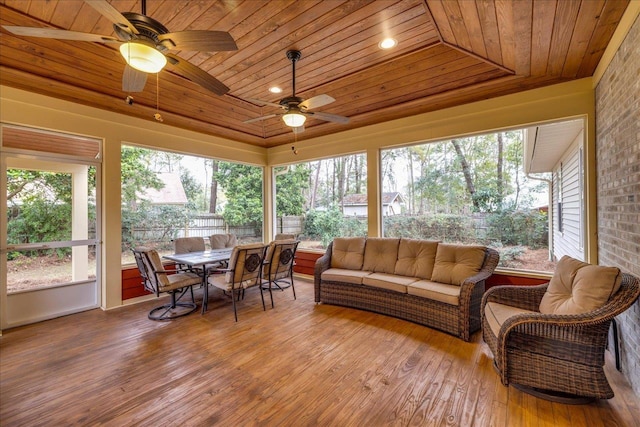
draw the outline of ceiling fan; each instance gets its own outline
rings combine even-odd
[[[7,31],[20,36],[24,36],[119,44],[121,53],[127,63],[123,76],[123,92],[139,92],[143,90],[148,73],[159,73],[167,63],[182,76],[218,95],[223,95],[229,91],[228,87],[205,71],[176,55],[166,52],[172,49],[199,51],[230,51],[237,50],[237,45],[230,34],[223,31],[193,30],[170,32],[162,24],[146,15],[146,0],[141,1],[141,14],[130,12],[119,13],[107,0],[83,0],[112,22],[117,38],[103,35],[47,28],[12,26],[3,26]]]
[[[295,64],[301,57],[301,53],[296,50],[290,50],[285,53],[292,64],[292,96],[281,99],[278,103],[267,102],[251,98],[245,98],[245,100],[261,105],[273,106],[285,110],[284,113],[271,114],[244,121],[244,123],[251,123],[282,115],[283,120],[287,126],[291,127],[294,133],[299,133],[304,131],[304,124],[308,116],[326,121],[344,124],[349,123],[349,118],[347,117],[321,112],[311,112],[309,110],[329,104],[336,100],[330,96],[325,94],[315,96],[306,100],[296,96],[296,71]]]

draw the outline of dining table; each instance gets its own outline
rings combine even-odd
[[[228,263],[229,260],[233,251],[233,248],[226,248],[222,249],[217,249],[201,251],[176,254],[164,255],[163,258],[167,259],[186,266],[196,271],[199,271],[202,276],[203,286],[203,291],[202,314],[206,311],[208,300],[208,285],[206,282],[210,268],[206,267],[209,265],[224,263]]]

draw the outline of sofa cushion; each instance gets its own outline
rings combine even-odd
[[[365,248],[363,266],[363,270],[393,274],[398,254],[398,247],[400,239],[394,238],[367,238]]]
[[[494,336],[497,337],[501,327],[505,322],[506,320],[515,315],[530,313],[535,313],[535,312],[515,307],[494,302],[488,302],[485,306],[484,311],[484,315]]]
[[[355,237],[351,238],[334,238],[333,243],[331,265],[332,268],[338,268],[356,270],[361,270],[363,265],[364,253],[366,238],[362,237]]]
[[[438,243],[438,241],[434,241],[411,239],[402,238],[398,247],[398,258],[395,265],[394,274],[412,277],[417,277],[423,279],[430,279],[432,275]]]
[[[372,273],[364,277],[363,278],[363,284],[369,286],[390,290],[403,293],[407,293],[407,285],[417,280],[417,278],[408,277],[385,273]]]
[[[459,305],[459,299],[461,288],[460,286],[441,283],[425,280],[421,280],[411,283],[407,288],[407,293],[413,295],[453,305]]]
[[[556,266],[553,276],[539,306],[540,312],[546,314],[572,315],[585,313],[603,306],[611,296],[617,292],[621,283],[621,276],[619,268],[592,265],[572,258],[568,256],[563,256]]]
[[[355,284],[362,284],[362,278],[372,273],[368,271],[356,270],[333,268],[324,271],[321,275],[321,279],[326,281],[330,281],[343,282]]]
[[[479,272],[483,264],[485,256],[485,247],[481,246],[476,246],[445,244],[438,244],[433,271],[431,278],[432,281],[455,285],[461,285],[465,280]]]

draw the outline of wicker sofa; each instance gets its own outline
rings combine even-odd
[[[398,238],[336,238],[328,247],[324,255],[316,261],[314,275],[315,299],[317,303],[333,304],[367,310],[400,318],[441,330],[468,341],[473,333],[481,328],[480,306],[485,280],[494,272],[499,260],[498,251],[480,246],[449,245],[434,241]]]

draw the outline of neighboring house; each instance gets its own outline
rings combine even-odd
[[[142,199],[146,200],[155,205],[185,205],[189,202],[178,174],[166,172],[164,173],[157,173],[157,177],[164,185],[161,189],[157,190],[153,188],[148,188],[141,196]]]
[[[368,205],[367,194],[349,194],[344,197],[343,202],[343,214],[346,216],[368,216],[367,207]],[[382,216],[389,216],[401,214],[402,204],[404,201],[399,192],[384,192],[382,195]]]
[[[551,196],[549,208],[549,243],[550,258],[557,261],[566,254],[582,261],[586,260],[584,240],[586,230],[585,223],[583,154],[584,138],[584,121],[579,119],[566,122],[543,125],[526,129],[525,136],[525,173],[530,174],[544,173],[552,179],[545,179],[548,183]],[[533,174],[533,178],[541,179]]]

